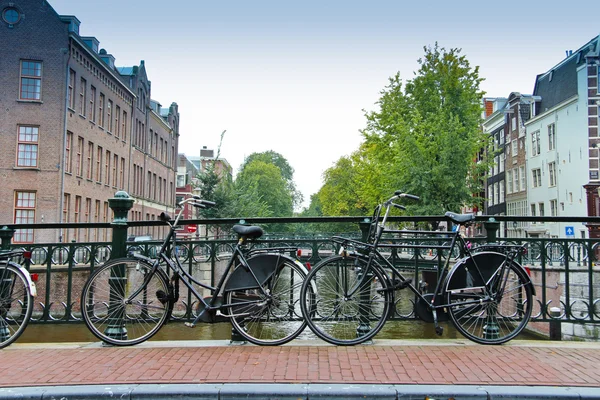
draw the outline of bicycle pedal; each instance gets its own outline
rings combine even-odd
[[[195,324],[190,322],[184,322],[184,324],[186,327],[193,328],[195,327]]]
[[[442,336],[443,332],[443,327],[439,326],[436,326],[435,329],[435,331],[438,336]]]

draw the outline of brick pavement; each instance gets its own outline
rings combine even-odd
[[[500,346],[483,346],[455,340],[442,342],[396,341],[379,341],[374,344],[349,347],[338,347],[321,344],[292,342],[288,345],[277,347],[262,347],[251,345],[228,345],[226,341],[214,343],[204,341],[168,342],[149,342],[133,347],[102,347],[98,344],[34,345],[16,343],[0,352],[0,387],[57,385],[157,383],[328,383],[379,384],[417,384],[563,386],[600,387],[600,344],[593,343],[529,342],[516,341]]]

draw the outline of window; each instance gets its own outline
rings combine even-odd
[[[516,139],[511,142],[512,150],[512,156],[515,157],[518,155],[518,140]]]
[[[80,222],[81,204],[81,196],[75,196],[74,218],[74,220],[75,224],[76,223]],[[79,241],[79,229],[75,228],[77,229],[74,229],[75,233],[75,241]]]
[[[42,62],[21,60],[20,94],[20,100],[41,100]]]
[[[74,110],[75,108],[75,99],[74,95],[75,85],[75,71],[71,69],[69,71],[69,82],[67,95],[68,97],[68,104],[70,109]]]
[[[556,186],[556,162],[551,162],[548,164],[549,178],[549,186]]]
[[[531,216],[534,217],[536,216],[536,205],[534,204],[529,205],[531,206]],[[535,223],[534,221],[533,223]]]
[[[125,167],[125,160],[122,156],[121,160],[120,169],[120,181],[119,179],[120,185],[120,189],[124,189],[124,185]]]
[[[91,86],[90,90],[89,111],[89,117],[94,124],[96,121],[96,111],[95,106],[96,92],[96,88],[93,86]]]
[[[104,94],[100,93],[99,104],[98,111],[99,115],[99,119],[98,122],[100,127],[104,127],[104,114],[105,102],[105,98]]]
[[[2,15],[3,20],[10,25],[11,25],[15,24],[19,22],[21,18],[21,16],[18,10],[13,7],[8,7],[3,10]]]
[[[541,132],[537,131],[531,134],[532,142],[532,156],[536,156],[540,154],[540,133]]]
[[[119,159],[118,155],[114,154],[113,153],[113,157],[112,174],[113,174],[112,179],[112,183],[113,187],[117,187],[118,183],[117,176],[119,163]]]
[[[91,205],[92,201],[91,198],[86,198],[86,200],[84,212],[84,222],[89,223],[91,222]],[[89,228],[84,230],[84,237],[82,241],[87,242],[91,240],[90,235],[90,230]]]
[[[80,84],[80,114],[85,117],[86,116],[87,98],[87,83],[85,79],[81,77]]]
[[[83,174],[83,160],[84,142],[84,138],[82,137],[78,137],[77,149],[76,158],[76,175],[81,177]]]
[[[17,150],[17,167],[38,167],[38,138],[39,128],[32,126],[19,126]]]
[[[555,198],[554,200],[550,200],[551,217],[552,216],[558,216],[557,200]]]
[[[494,200],[493,187],[492,185],[488,185],[487,189],[488,197],[488,206],[493,206],[494,204]]]
[[[107,185],[110,185],[110,168],[111,156],[111,152],[108,150],[106,150],[105,165],[105,172],[104,174],[105,178],[105,182],[103,182]]]
[[[510,171],[507,171],[507,193],[510,194],[513,192],[513,177],[512,170],[508,170]]]
[[[517,122],[516,117],[512,117],[511,120],[511,127],[512,131],[515,131],[517,128]]]
[[[101,221],[105,223],[108,222],[109,214],[109,206],[108,202],[105,201],[103,204],[103,221]],[[105,242],[108,238],[108,234],[107,229],[104,229],[103,232],[103,239]]]
[[[72,155],[71,153],[73,141],[73,133],[71,132],[67,132],[66,144],[65,155],[65,172],[70,173],[72,173]]]
[[[513,192],[516,193],[520,191],[520,185],[519,174],[519,170],[518,168],[514,168],[513,171],[513,176],[514,188]]]
[[[123,111],[122,126],[122,140],[125,141],[126,141],[127,137],[127,112]]]
[[[87,173],[86,178],[90,180],[93,178],[93,166],[94,168],[93,162],[94,150],[94,146],[93,142],[88,142],[87,166]]]
[[[505,201],[505,195],[504,190],[505,190],[504,186],[505,182],[503,181],[501,181],[499,185],[500,195],[500,203],[504,203]]]
[[[499,183],[497,182],[495,183],[494,184],[494,193],[495,199],[494,203],[497,204],[501,203],[500,202],[500,196]]]
[[[119,138],[120,136],[120,128],[121,130],[120,123],[120,117],[121,111],[119,106],[117,104],[115,112],[115,137]]]
[[[95,200],[94,218],[94,222],[100,222],[100,212],[101,204],[100,200]],[[98,242],[100,239],[99,228],[96,228],[95,233],[95,237]]]
[[[65,192],[63,199],[63,221],[61,222],[69,222],[70,199],[70,194],[66,193]],[[65,231],[65,235],[64,240],[65,242],[68,241],[68,234],[69,230],[67,228]]]
[[[96,162],[96,182],[101,183],[102,181],[102,165],[103,149],[100,145],[99,147],[98,145],[96,155],[97,153]]]
[[[36,199],[36,192],[17,191],[15,194],[15,200],[14,207],[15,205],[14,222],[16,224],[33,224],[35,221]],[[15,231],[13,239],[15,243],[34,243],[34,234],[33,229],[19,229]]]
[[[532,174],[533,182],[532,180],[533,186],[534,187],[540,187],[541,185],[541,169],[537,168],[539,169],[534,169],[532,170]]]
[[[549,146],[549,150],[554,150],[556,147],[556,140],[555,123],[548,125],[548,134]]]
[[[545,206],[543,202],[542,202],[538,204],[539,212],[539,216],[541,217],[545,216]]]
[[[112,112],[113,104],[112,100],[108,100],[107,111],[108,128],[108,132],[112,132],[113,128]]]
[[[526,178],[525,167],[523,166],[519,167],[519,168],[521,180],[521,186],[520,184],[521,190],[526,190]]]

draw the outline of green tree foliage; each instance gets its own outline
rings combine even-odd
[[[255,161],[259,161],[276,166],[280,171],[282,178],[286,181],[287,189],[291,194],[294,207],[299,206],[303,201],[302,193],[297,190],[293,179],[294,169],[289,164],[286,158],[279,153],[270,150],[259,153],[254,153],[247,157],[240,168],[243,172],[247,165]]]
[[[477,204],[480,199],[475,196],[481,191],[483,173],[489,165],[484,162],[476,162],[481,151],[487,147],[489,138],[480,131],[482,91],[478,88],[482,80],[479,76],[478,67],[472,68],[459,49],[448,50],[439,47],[436,42],[435,47],[424,47],[425,55],[419,61],[420,67],[413,80],[407,82],[404,88],[399,74],[391,77],[378,102],[379,109],[365,114],[367,120],[366,127],[363,131],[364,140],[359,150],[350,157],[344,157],[324,175],[325,183],[318,196],[325,215],[364,214],[396,190],[400,190],[420,196],[422,201],[408,206],[412,214],[439,215],[449,210],[459,211],[461,206]]]
[[[283,177],[279,168],[273,164],[262,161],[256,158],[255,160],[245,163],[242,170],[237,175],[235,184],[239,190],[256,195],[260,201],[268,206],[271,216],[278,217],[288,217],[293,215],[293,202],[292,195],[289,190],[288,182]]]

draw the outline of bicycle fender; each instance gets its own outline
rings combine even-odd
[[[474,268],[478,267],[481,272],[482,277],[476,277],[476,281],[469,283],[474,286],[483,286],[491,277],[506,258],[505,254],[489,251],[474,254],[470,257],[465,257],[458,261],[452,268],[447,277],[445,287],[445,291],[461,288],[465,286],[465,280],[467,278],[456,271],[462,266],[466,264],[468,268],[470,264]],[[521,277],[526,285],[530,286],[534,296],[536,295],[535,288],[527,271],[517,262],[513,259],[513,263],[521,272]]]
[[[22,272],[26,279],[28,287],[32,296],[35,297],[37,296],[37,291],[35,283],[32,280],[29,271],[28,271],[22,266],[13,262],[9,262],[9,264],[20,270]]]

